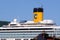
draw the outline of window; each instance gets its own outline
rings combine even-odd
[[[0,39],[3,40],[7,40],[5,39]]]
[[[17,40],[22,40],[20,39],[14,39]]]
[[[25,39],[23,40],[27,40],[29,39]]]

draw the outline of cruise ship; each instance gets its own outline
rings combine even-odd
[[[9,23],[7,24],[9,25],[4,25],[1,27],[0,28],[0,40],[60,40],[60,26],[56,25],[56,23],[52,20],[44,20],[43,15],[43,8],[34,8],[33,11],[33,15],[34,13],[33,18],[34,16],[33,21],[20,22],[16,20],[18,19],[15,19]]]

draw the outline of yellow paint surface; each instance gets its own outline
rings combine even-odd
[[[43,12],[34,12],[34,22],[36,22],[36,23],[43,20]]]

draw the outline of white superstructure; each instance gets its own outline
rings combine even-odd
[[[48,36],[52,36],[52,38],[55,34],[56,37],[60,37],[59,33],[60,31],[60,26],[58,26],[55,24],[56,23],[51,20],[44,20],[38,23],[34,23],[33,21],[28,21],[24,23],[21,23],[16,20],[18,19],[14,19],[12,22],[7,25],[5,25],[2,27],[0,27],[0,36],[1,34],[0,38],[5,39],[9,40],[8,39],[14,40],[18,39],[22,40],[27,39],[25,40],[30,40],[34,38],[40,34],[40,32],[41,34],[43,30],[44,31],[50,35]]]

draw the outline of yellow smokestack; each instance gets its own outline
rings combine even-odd
[[[37,23],[41,21],[43,21],[43,8],[34,8],[34,13],[33,11],[34,15],[34,22]]]

